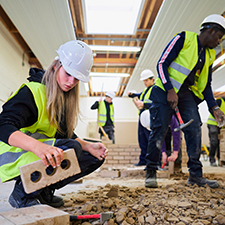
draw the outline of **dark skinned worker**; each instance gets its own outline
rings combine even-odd
[[[188,31],[184,31],[175,35],[165,48],[157,64],[158,77],[152,89],[150,97],[152,104],[150,108],[150,126],[151,130],[146,157],[147,166],[145,182],[145,186],[151,188],[157,187],[156,172],[159,160],[160,152],[167,130],[176,106],[179,108],[182,119],[186,123],[192,119],[195,120],[190,125],[182,129],[184,133],[189,159],[187,163],[189,170],[189,176],[187,183],[191,185],[197,184],[199,186],[207,185],[212,188],[217,188],[220,184],[216,181],[203,178],[202,169],[202,163],[200,162],[201,144],[201,124],[202,124],[198,110],[198,104],[206,100],[209,110],[215,117],[218,122],[224,122],[225,116],[218,106],[214,98],[211,87],[212,73],[212,65],[215,58],[215,52],[213,48],[220,44],[221,39],[225,33],[225,18],[220,15],[214,14],[205,18],[201,24],[200,34]]]

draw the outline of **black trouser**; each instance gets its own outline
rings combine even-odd
[[[220,158],[220,142],[218,138],[218,134],[220,134],[220,128],[218,126],[212,125],[207,124],[209,137],[210,143],[209,159],[210,163],[214,163],[215,161],[215,156],[217,151],[217,157],[219,161]]]

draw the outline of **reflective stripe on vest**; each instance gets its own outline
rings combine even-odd
[[[9,152],[9,151],[2,154],[1,153],[0,160],[0,167],[6,164],[13,163],[18,159],[19,159],[19,157],[25,153],[29,152],[25,150],[23,150],[19,152]],[[49,145],[53,146],[55,142],[55,139],[50,139],[52,140],[46,139],[48,140],[38,140],[40,141],[48,145]]]
[[[107,118],[106,112],[107,113],[105,102],[104,100],[103,100],[99,102],[98,113],[98,125],[103,126],[105,125]],[[110,111],[110,117],[112,121],[113,125],[114,123],[114,109],[113,104],[111,104],[109,105]]]
[[[148,98],[150,98],[150,94],[153,86],[151,86],[147,92],[145,95],[145,93],[148,88],[145,88],[141,95],[140,96],[140,100],[144,102],[142,103],[151,103],[152,101]],[[139,116],[140,114],[142,110],[139,110]]]
[[[213,125],[218,126],[218,124],[214,116],[210,113],[210,114],[206,123],[210,125]],[[218,98],[222,100],[221,101],[220,109],[224,114],[225,112],[225,100],[224,102],[223,98]]]
[[[185,39],[183,47],[179,53],[178,57],[174,60],[168,68],[169,77],[174,88],[176,93],[177,93],[185,80],[190,73],[193,69],[198,61],[199,56],[198,55],[198,45],[197,34],[193,32],[186,31],[185,34]],[[205,56],[205,62],[200,74],[200,75],[196,73],[195,78],[195,84],[192,86],[190,88],[197,97],[203,100],[205,98],[204,97],[202,93],[207,85],[209,68],[212,64],[215,59],[215,50],[207,48],[206,47]],[[165,90],[161,81],[158,77],[155,82],[156,85],[165,91]]]

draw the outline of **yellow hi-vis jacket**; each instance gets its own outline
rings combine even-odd
[[[55,141],[54,137],[56,133],[57,129],[53,126],[51,126],[47,117],[46,108],[46,98],[45,85],[35,82],[29,82],[31,83],[26,83],[21,86],[9,99],[16,95],[21,88],[26,85],[32,93],[38,110],[38,118],[37,122],[30,126],[29,127],[21,128],[20,131],[39,140],[40,141],[50,145],[54,145]],[[13,178],[20,175],[19,167],[41,159],[34,154],[34,153],[15,147],[9,145],[4,143],[5,142],[0,142],[0,177],[3,183],[4,182]],[[38,137],[45,137],[42,139],[38,139]]]
[[[107,115],[107,112],[105,102],[104,100],[103,100],[99,102],[98,111],[98,125],[100,126],[104,126],[106,123],[107,117],[106,113]],[[114,126],[114,108],[113,104],[111,104],[109,105],[110,111],[110,117],[112,121],[112,122]]]
[[[168,71],[170,79],[176,93],[178,92],[185,80],[193,69],[197,63],[199,58],[198,53],[198,45],[197,34],[193,32],[185,31],[185,39],[183,47],[179,53],[176,59],[172,62],[168,68]],[[204,97],[202,93],[207,85],[209,68],[212,64],[215,59],[215,50],[207,48],[206,49],[205,57],[205,61],[204,65],[200,74],[196,73],[195,76],[195,81],[194,85],[190,86],[190,88],[195,95],[200,99],[203,101]],[[161,81],[158,77],[155,82],[155,84],[164,90],[165,90]]]
[[[149,103],[153,102],[149,99],[153,85],[149,88],[149,89],[146,94],[145,93],[147,89],[148,87],[144,89],[144,90],[140,96],[140,98],[138,98],[142,101],[144,102],[142,103]],[[139,110],[139,114],[140,114],[142,110]],[[145,94],[145,96],[143,95]],[[143,97],[144,96],[144,99]]]
[[[212,125],[218,126],[218,122],[217,124],[215,117],[210,113],[209,118],[208,116],[207,124]],[[220,97],[221,101],[220,109],[224,114],[225,112],[225,101],[221,98]]]

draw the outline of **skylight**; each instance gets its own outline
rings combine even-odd
[[[92,91],[95,92],[100,92],[113,91],[117,92],[121,77],[91,77]]]
[[[120,35],[118,34],[125,35],[132,35],[136,33],[137,28],[142,9],[144,4],[144,0],[82,0],[82,5],[84,17],[85,27],[85,34],[97,34]]]

